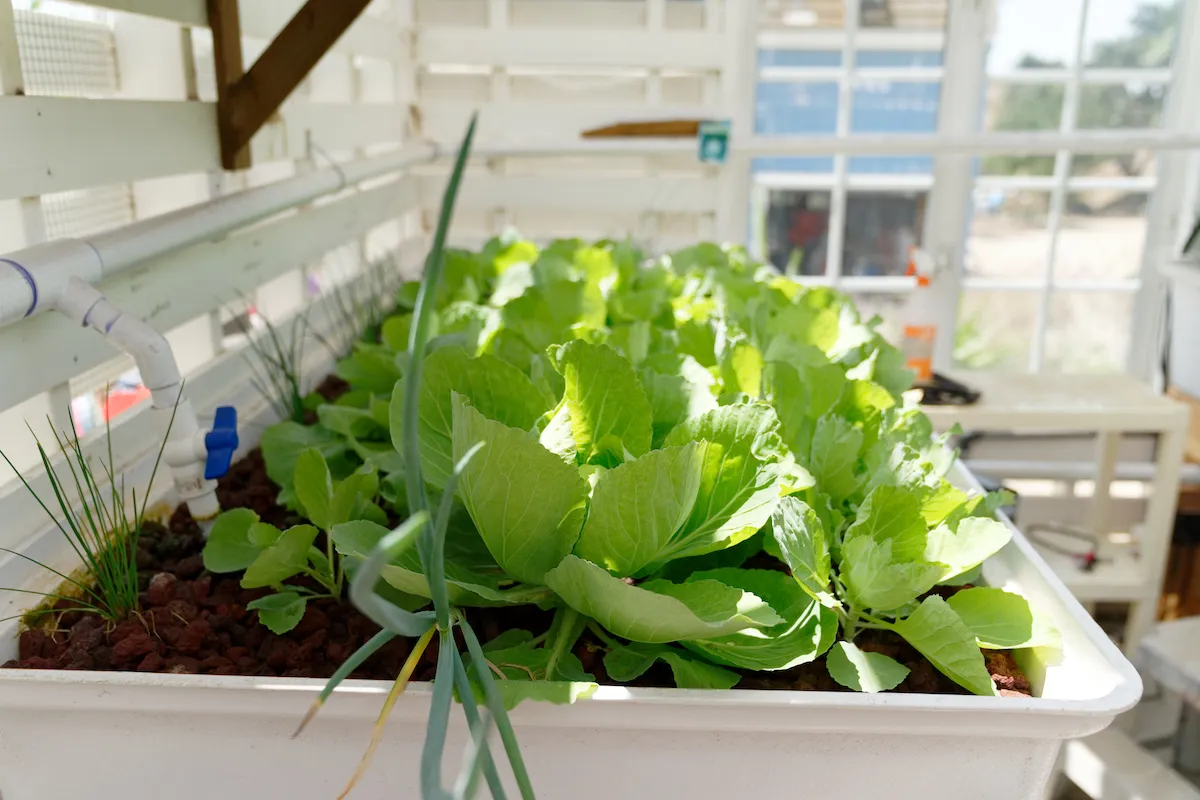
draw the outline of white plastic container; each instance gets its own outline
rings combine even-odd
[[[1170,345],[1169,349],[1170,383],[1193,397],[1200,397],[1200,344],[1200,252],[1192,256],[1174,261],[1159,268],[1160,272],[1170,280]]]
[[[1023,664],[1040,696],[1032,698],[764,691],[694,691],[603,687],[590,699],[566,706],[524,703],[512,715],[539,798],[570,800],[834,797],[846,800],[1027,800],[1042,796],[1062,741],[1099,731],[1141,697],[1139,676],[1015,527],[1013,541],[984,566],[988,584],[1017,591],[1053,616],[1064,637],[1062,655],[1030,650]],[[91,672],[0,670],[0,799],[5,800],[166,800],[334,800],[359,761],[389,683],[370,681],[345,682],[299,740],[289,736],[323,684],[322,680]],[[418,798],[418,764],[429,700],[429,685],[415,684],[401,697],[370,771],[351,797],[367,800]],[[261,401],[239,376],[245,367],[232,353],[188,383],[197,409],[233,401],[242,413],[242,447],[250,447],[269,419]],[[49,591],[54,585],[19,559],[0,560],[0,586],[25,585]],[[18,547],[41,560],[65,569],[61,534],[49,528]],[[445,765],[448,783],[456,773],[466,732],[457,708]],[[15,656],[17,623],[0,624],[0,663]],[[124,470],[129,485],[144,485],[154,453]],[[0,498],[0,515],[11,526],[30,518],[10,498]],[[962,488],[980,488],[961,466],[953,476]],[[329,371],[326,359],[312,361],[313,376]],[[0,604],[0,617],[17,612]]]
[[[567,707],[525,703],[512,714],[540,798],[633,798],[828,797],[899,800],[1023,800],[1042,796],[1062,741],[1101,730],[1141,696],[1139,676],[1015,529],[1013,542],[986,565],[989,584],[1019,591],[1054,616],[1064,636],[1062,659],[1050,664],[1046,653],[1032,652],[1024,665],[1041,696],[1035,698],[746,691],[688,691],[603,687],[591,698]],[[299,740],[288,738],[322,684],[316,680],[146,674],[0,670],[0,796],[5,800],[54,800],[73,797],[192,800],[244,797],[333,800],[356,765],[389,684],[364,680],[345,683]],[[417,798],[417,768],[429,698],[428,686],[417,684],[400,700],[374,763],[354,798]],[[460,724],[453,733],[445,770],[450,780],[465,736]],[[0,660],[13,656],[15,626],[0,631]],[[975,483],[960,471],[959,482]]]

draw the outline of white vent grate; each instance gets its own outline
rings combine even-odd
[[[108,25],[32,11],[15,11],[15,25],[26,94],[84,97],[108,97],[116,94],[119,86],[114,37]]]
[[[67,237],[83,237],[131,223],[135,220],[133,197],[130,184],[117,184],[109,186],[45,194],[41,198],[42,207],[48,239]]]

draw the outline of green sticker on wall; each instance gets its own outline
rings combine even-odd
[[[731,125],[729,121],[702,121],[699,126],[698,137],[698,153],[700,162],[722,164],[726,162],[728,154],[729,137]]]

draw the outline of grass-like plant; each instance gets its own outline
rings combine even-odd
[[[100,459],[105,488],[85,453],[69,408],[70,432],[51,429],[66,469],[54,462],[39,438],[31,429],[45,473],[53,491],[55,511],[35,490],[29,480],[2,450],[0,455],[56,526],[83,564],[86,574],[78,577],[64,574],[25,554],[5,548],[0,550],[33,563],[63,579],[65,594],[13,588],[6,590],[42,596],[47,602],[46,606],[19,616],[24,618],[59,613],[58,601],[64,601],[74,610],[92,613],[113,622],[123,619],[138,610],[137,548],[153,484],[177,410],[177,401],[164,434],[140,506],[136,487],[127,505],[124,478],[117,476],[113,454],[110,422],[106,420],[106,459]]]
[[[389,310],[386,304],[391,294],[388,283],[387,263],[367,264],[367,270],[356,279],[333,286],[331,294],[331,314],[340,331],[352,331],[359,335],[357,339],[352,339],[344,350],[351,349],[355,340],[371,342],[376,341],[380,327]]]
[[[285,332],[261,314],[265,331],[256,335],[248,333],[247,339],[251,353],[243,356],[251,371],[251,384],[267,400],[275,414],[281,419],[304,424],[307,410],[302,389],[303,362],[306,343],[311,328],[307,309],[293,318],[289,331]]]
[[[487,741],[493,725],[498,730],[522,799],[529,800],[535,795],[508,714],[477,637],[462,612],[450,605],[445,574],[445,539],[458,477],[480,445],[467,452],[449,477],[436,512],[432,513],[421,468],[418,416],[420,376],[430,334],[443,264],[447,231],[476,127],[474,115],[461,145],[442,202],[439,218],[418,294],[410,337],[410,359],[401,398],[404,423],[403,455],[407,466],[405,479],[410,518],[381,540],[358,568],[351,585],[351,599],[360,610],[384,629],[355,653],[329,681],[297,730],[297,736],[335,688],[372,654],[397,634],[418,639],[381,710],[368,750],[341,797],[345,797],[359,779],[382,736],[383,725],[426,650],[438,639],[438,660],[420,770],[421,797],[427,800],[474,797],[482,776],[496,800],[507,797]],[[416,612],[403,610],[374,592],[384,566],[415,545],[435,608]],[[441,769],[455,690],[472,734],[457,783],[449,789],[442,784]],[[470,656],[469,667],[455,640],[455,627],[460,633]],[[475,700],[476,686],[483,692],[484,709]]]
[[[1197,218],[1196,222],[1186,241],[1182,251],[1184,255],[1190,254],[1200,243],[1200,218]]]

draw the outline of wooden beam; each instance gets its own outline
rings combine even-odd
[[[244,76],[244,68],[238,0],[206,0],[209,23],[212,30],[216,89],[218,98],[218,130],[223,167],[228,170],[245,169],[250,166],[250,156],[247,139],[239,144],[237,133],[231,125],[231,113],[234,88]]]
[[[583,131],[582,138],[645,137],[674,137],[693,138],[698,135],[701,119],[675,119],[669,120],[623,122]]]
[[[250,69],[242,73],[239,24],[236,0],[207,0],[210,26],[214,37],[214,53],[217,60],[219,124],[223,164],[226,169],[244,168],[249,162],[242,163],[250,139],[268,120],[369,4],[371,0],[308,0],[267,47]],[[225,95],[220,94],[223,78],[226,89]],[[236,58],[233,43],[236,39]]]

